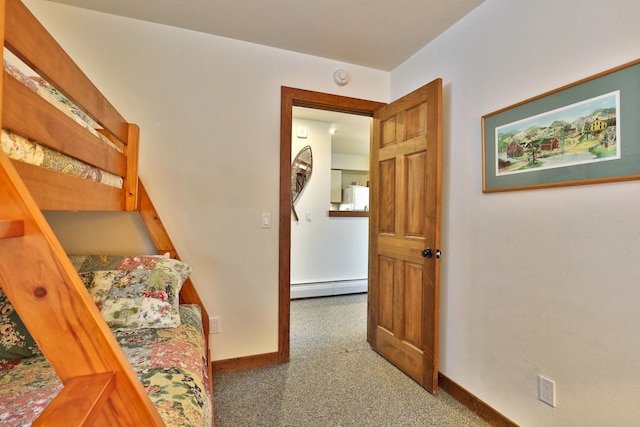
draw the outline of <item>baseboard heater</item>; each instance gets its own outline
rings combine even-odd
[[[327,296],[361,293],[367,292],[368,286],[368,279],[356,279],[354,280],[331,281],[323,282],[304,283],[296,284],[291,284],[290,298],[294,299]]]

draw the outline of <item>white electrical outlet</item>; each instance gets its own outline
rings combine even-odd
[[[539,375],[539,400],[553,407],[556,407],[556,386],[555,381],[549,379]]]
[[[220,321],[219,317],[210,317],[209,320],[210,325],[209,326],[209,333],[212,334],[219,334],[220,332]]]

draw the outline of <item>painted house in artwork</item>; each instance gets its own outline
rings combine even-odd
[[[547,138],[542,141],[542,142],[540,146],[541,150],[546,151],[550,151],[559,148],[559,142],[557,138]]]
[[[510,143],[507,147],[507,156],[515,158],[516,157],[521,157],[524,153],[524,147],[514,141]]]
[[[608,124],[609,123],[605,120],[596,119],[589,125],[589,129],[590,133],[596,136],[602,131],[607,128]]]

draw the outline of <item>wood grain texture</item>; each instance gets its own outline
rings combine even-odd
[[[115,386],[115,374],[110,372],[71,378],[55,398],[45,409],[32,425],[36,426],[94,426],[99,422],[103,408]]]
[[[24,236],[24,221],[20,220],[0,220],[0,239],[3,239],[16,237],[20,237]]]
[[[438,258],[424,258],[421,251],[429,247],[434,253],[439,246],[441,150],[441,79],[433,82],[374,112],[372,151],[371,155],[372,171],[370,175],[372,191],[370,230],[370,269],[369,274],[370,306],[368,326],[371,346],[432,393],[437,393],[439,266]]]
[[[127,124],[127,143],[124,149],[127,160],[127,172],[124,178],[123,186],[125,210],[130,211],[137,210],[139,201],[138,192],[138,187],[139,183],[138,174],[139,146],[139,142],[140,130],[138,126],[134,124]]]
[[[122,211],[124,207],[124,194],[123,190],[81,178],[46,169],[15,160],[10,160],[18,172],[40,209],[45,210],[88,211],[94,210],[105,211]]]

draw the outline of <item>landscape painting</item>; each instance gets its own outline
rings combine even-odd
[[[523,173],[545,169],[558,168],[615,159],[619,159],[621,154],[620,127],[620,91],[618,90],[497,127],[495,129],[496,176]]]

